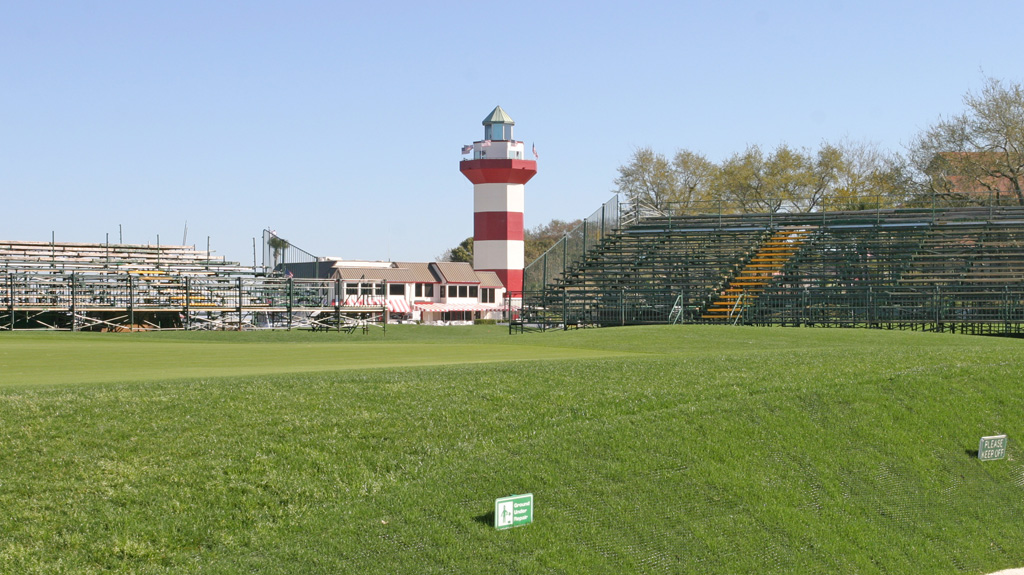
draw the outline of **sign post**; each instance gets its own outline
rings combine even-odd
[[[1003,435],[982,437],[979,443],[978,454],[978,459],[982,461],[988,461],[1002,459],[1006,457],[1006,450],[1008,440],[1006,434]]]
[[[533,494],[525,494],[521,495],[514,495],[496,499],[494,512],[495,522],[494,527],[500,530],[530,524],[533,520]]]

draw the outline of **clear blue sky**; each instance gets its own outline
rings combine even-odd
[[[824,141],[868,141],[898,152],[923,128],[963,109],[962,95],[981,88],[986,76],[1022,82],[1019,38],[1011,34],[1024,22],[1024,3],[1014,0],[695,2],[256,2],[0,1],[0,239],[80,241],[116,241],[120,225],[125,243],[180,243],[188,221],[188,243],[205,249],[208,236],[217,255],[252,264],[252,242],[266,226],[314,254],[348,258],[428,261],[472,234],[472,186],[459,172],[460,146],[482,138],[481,120],[499,103],[516,122],[516,138],[538,147],[539,174],[527,185],[526,226],[586,216],[611,196],[616,169],[640,146],[671,154],[680,147],[703,153],[716,162],[750,145],[816,148]]]

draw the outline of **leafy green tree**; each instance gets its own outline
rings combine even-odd
[[[567,234],[581,224],[582,220],[565,221],[554,219],[549,222],[524,231],[525,262],[529,264],[539,257]]]
[[[472,264],[474,253],[474,240],[472,237],[468,237],[455,248],[452,252],[452,257],[451,261],[456,262],[463,262]]]
[[[808,155],[783,144],[778,146],[765,160],[764,186],[767,195],[783,209],[794,211],[811,211],[817,204],[822,194],[820,187],[816,185],[815,163]]]
[[[670,200],[662,203],[661,212],[678,214],[717,211],[747,213],[789,211],[809,212],[825,209],[869,209],[902,205],[912,188],[905,162],[900,156],[885,154],[872,145],[844,143],[839,145],[824,143],[817,151],[798,150],[783,144],[766,153],[758,145],[752,145],[717,165],[698,154],[686,150],[677,152],[670,169],[675,173],[669,181],[675,183],[675,191],[666,195]]]
[[[473,246],[474,242],[473,237],[469,237],[464,240],[456,247],[445,251],[442,255],[437,258],[437,261],[446,262],[458,262],[473,263]]]
[[[824,207],[831,210],[856,210],[897,207],[904,205],[913,194],[915,187],[905,159],[901,155],[883,152],[875,144],[844,141],[833,147],[838,151],[839,159],[836,165],[835,180]]]
[[[635,150],[628,164],[618,167],[619,175],[615,180],[616,192],[623,196],[634,208],[651,209],[664,214],[680,213],[695,213],[709,210],[708,204],[712,197],[711,192],[717,169],[705,156],[688,150],[678,150],[671,161],[663,154],[655,152],[648,147]]]
[[[669,209],[669,204],[676,199],[678,188],[675,171],[666,156],[655,152],[649,147],[636,149],[628,164],[618,167],[619,175],[614,181],[618,193],[625,197],[634,208],[646,208],[663,212]]]
[[[741,153],[733,154],[720,165],[716,185],[719,191],[719,200],[726,211],[736,211],[741,213],[764,212],[778,212],[783,204],[783,200],[775,196],[766,181],[767,171],[766,161],[762,151],[757,145],[751,145]]]
[[[708,212],[712,210],[711,202],[714,198],[713,185],[717,176],[718,169],[716,165],[701,154],[686,150],[678,150],[672,161],[672,168],[675,173],[675,179],[676,189],[672,198],[674,212],[679,214]]]

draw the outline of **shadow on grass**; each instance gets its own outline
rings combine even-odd
[[[494,511],[492,510],[484,514],[478,516],[473,519],[477,522],[483,524],[487,526],[494,526]]]
[[[978,453],[979,453],[977,449],[966,449],[965,452],[970,458],[978,458]]]

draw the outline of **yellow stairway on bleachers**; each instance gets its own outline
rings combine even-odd
[[[734,318],[744,307],[749,305],[752,300],[757,298],[764,289],[800,249],[801,245],[806,241],[811,232],[808,228],[781,228],[773,233],[758,249],[748,262],[718,295],[716,299],[702,314],[702,319],[728,321]]]

